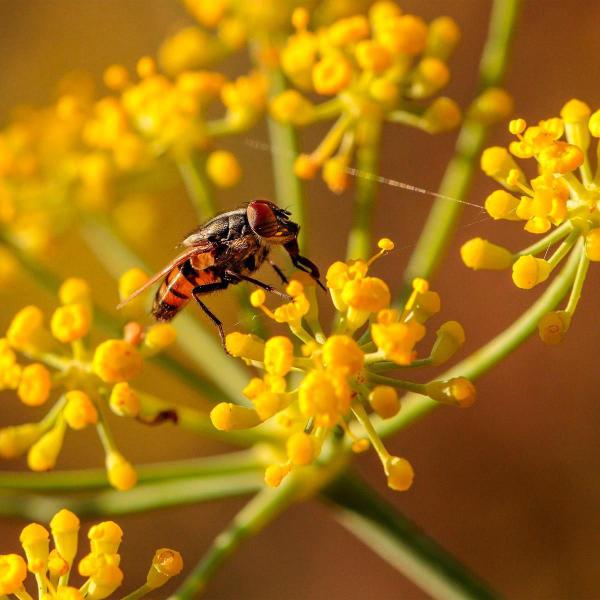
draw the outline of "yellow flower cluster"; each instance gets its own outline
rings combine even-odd
[[[58,292],[61,304],[52,314],[48,329],[44,324],[44,316],[40,308],[32,305],[25,307],[14,316],[4,338],[0,339],[0,389],[14,389],[23,403],[29,406],[42,406],[58,391],[58,398],[42,421],[0,428],[0,458],[14,458],[26,452],[28,465],[33,471],[46,471],[55,467],[67,428],[79,430],[95,425],[105,450],[108,480],[116,489],[125,490],[134,486],[137,478],[134,468],[117,450],[104,414],[106,405],[117,415],[137,418],[143,409],[143,397],[128,383],[141,371],[143,359],[157,353],[174,341],[175,335],[170,325],[158,324],[145,329],[133,321],[125,327],[123,339],[107,339],[91,350],[86,340],[93,320],[89,288],[85,280],[73,278],[65,281]],[[21,357],[28,363],[20,362]]]
[[[566,310],[549,313],[540,321],[539,332],[543,341],[552,345],[560,342],[566,333],[580,296],[583,283],[590,261],[600,261],[600,165],[593,169],[589,151],[593,138],[600,138],[600,109],[593,113],[586,103],[573,98],[563,106],[560,117],[553,117],[530,126],[521,118],[509,122],[509,131],[517,138],[507,147],[491,147],[484,151],[481,160],[482,170],[505,188],[492,192],[485,201],[485,209],[492,218],[498,220],[522,221],[527,232],[546,235],[524,250],[515,253],[480,238],[473,239],[462,245],[461,254],[466,265],[474,269],[512,269],[512,278],[515,285],[522,289],[530,289],[547,280],[556,267],[572,252],[578,253],[579,265]],[[529,180],[513,158],[535,160],[537,175]],[[555,250],[547,255],[554,244]]]
[[[475,400],[475,390],[471,382],[462,377],[423,384],[386,377],[381,372],[399,367],[437,365],[449,360],[465,341],[465,335],[459,323],[451,321],[441,325],[429,357],[418,359],[415,347],[425,334],[425,322],[440,310],[440,298],[422,278],[415,280],[413,293],[402,311],[390,307],[391,294],[385,281],[368,273],[373,261],[395,248],[390,239],[382,239],[379,243],[380,250],[372,259],[333,263],[328,269],[326,280],[336,313],[336,325],[331,335],[325,335],[319,321],[315,285],[312,279],[301,274],[290,282],[286,290],[293,300],[272,310],[265,305],[266,296],[261,289],[251,295],[252,304],[277,323],[285,323],[302,344],[298,354],[290,337],[279,335],[264,340],[256,336],[237,332],[227,335],[227,348],[231,354],[264,371],[264,376],[252,378],[243,393],[252,402],[252,407],[220,402],[210,413],[215,428],[226,431],[256,426],[270,419],[282,427],[286,438],[286,460],[268,466],[265,475],[266,484],[276,487],[294,467],[317,462],[322,448],[334,430],[346,433],[355,452],[361,452],[372,445],[379,455],[390,487],[397,490],[408,489],[412,483],[413,471],[409,461],[389,454],[378,435],[371,420],[372,414],[384,419],[394,417],[401,408],[397,389],[411,390],[444,403],[467,407]],[[353,415],[366,437],[357,434],[351,429]]]
[[[102,522],[91,527],[88,532],[90,552],[78,562],[78,573],[86,579],[80,587],[69,586],[69,581],[78,549],[78,537],[80,522],[77,516],[64,508],[50,520],[50,532],[43,526],[37,523],[28,524],[21,532],[20,540],[26,559],[18,554],[0,555],[0,596],[14,595],[20,600],[33,600],[24,585],[29,571],[35,576],[39,600],[100,600],[108,597],[122,584],[123,578],[118,551],[123,535],[121,528],[113,521]],[[136,598],[142,598],[162,586],[171,578],[179,574],[184,566],[180,552],[164,548],[156,551],[145,583],[136,590]],[[50,537],[55,548],[50,549]]]
[[[322,166],[324,179],[332,191],[339,193],[347,187],[348,168],[355,148],[376,143],[383,120],[402,123],[435,133],[455,128],[460,120],[460,111],[454,100],[440,96],[426,107],[419,107],[418,103],[435,95],[448,83],[450,76],[447,61],[459,40],[460,32],[455,22],[450,17],[440,17],[428,24],[416,15],[404,14],[395,2],[380,1],[372,5],[368,16],[356,15],[340,19],[313,32],[308,28],[310,16],[306,9],[296,9],[292,18],[296,30],[282,50],[280,60],[282,69],[298,89],[288,89],[271,102],[271,113],[276,119],[299,126],[336,117],[336,122],[321,143],[312,153],[299,156],[295,165],[297,176],[311,179]],[[300,91],[333,97],[320,104],[315,104]]]

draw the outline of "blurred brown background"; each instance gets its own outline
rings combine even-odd
[[[379,464],[372,453],[358,461],[361,473],[399,508],[506,597],[516,599],[591,599],[600,597],[600,475],[600,405],[598,359],[600,329],[596,313],[600,271],[592,265],[570,332],[561,347],[546,347],[533,338],[478,384],[479,400],[469,411],[442,409],[396,437],[389,446],[412,461],[417,475],[412,490],[398,495],[386,489]],[[0,120],[15,104],[43,104],[53,97],[56,82],[67,71],[84,68],[99,77],[104,67],[116,61],[132,66],[140,55],[153,53],[162,38],[188,19],[176,0],[1,0],[0,5]],[[293,508],[258,537],[248,542],[215,578],[205,597],[215,600],[286,598],[393,598],[420,599],[426,596],[338,526],[326,507],[313,501]],[[530,120],[556,115],[565,101],[576,96],[598,109],[600,3],[587,1],[532,0],[525,3],[506,85],[515,97],[518,114]],[[482,221],[478,210],[467,207],[454,243],[435,284],[443,299],[443,319],[460,319],[468,334],[464,356],[507,326],[540,292],[517,291],[506,273],[473,273],[462,266],[457,250],[464,241],[477,234],[518,249],[526,244],[519,227]],[[243,503],[233,500],[119,519],[126,533],[122,550],[127,590],[142,578],[156,546],[179,547],[189,568]],[[445,13],[461,24],[464,39],[451,63],[453,78],[447,93],[464,105],[472,93],[491,2],[487,0],[406,0],[401,7],[429,19]],[[381,174],[434,190],[452,150],[455,134],[434,137],[398,127],[387,127]],[[427,196],[381,187],[376,233],[394,238],[401,249],[377,266],[396,287],[431,202]],[[344,254],[351,196],[333,197],[319,181],[309,185],[313,260],[324,266]],[[211,444],[168,426],[148,429],[116,423],[121,446],[134,463],[206,454],[219,450]],[[255,196],[273,196],[267,154],[253,149],[241,137],[229,145],[239,154],[246,173],[241,186],[220,196],[225,208]],[[83,466],[74,454],[85,451],[85,465],[98,465],[102,458],[94,434],[69,434],[59,467]],[[179,213],[171,215],[168,231],[156,237],[155,264],[169,257],[178,238],[194,224],[184,203]],[[1,295],[0,324],[3,328],[14,311],[38,293],[33,285],[22,282],[19,294]],[[0,403],[0,424],[16,423],[32,416],[9,394]],[[20,521],[0,521],[1,552],[16,551]],[[101,298],[108,307],[116,295],[109,278],[93,269]],[[494,185],[480,174],[468,201],[481,204]],[[56,259],[64,275],[85,275],[89,268],[86,255],[73,268]],[[210,305],[227,315],[227,298],[214,298]],[[505,144],[509,135],[499,126],[490,141]],[[247,138],[266,141],[266,132],[260,128],[249,133]],[[311,149],[320,133],[312,131],[303,141]],[[52,298],[39,296],[39,303],[52,307]],[[339,224],[333,237],[330,223]],[[5,468],[24,468],[15,462]]]

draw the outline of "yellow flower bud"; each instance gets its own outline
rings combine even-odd
[[[90,583],[88,589],[88,593],[86,597],[89,600],[101,600],[109,596],[121,585],[123,578],[123,574],[120,568],[115,565],[108,564],[101,567],[90,576]]]
[[[33,363],[23,369],[17,391],[19,397],[23,403],[29,406],[39,406],[45,403],[49,396],[52,384],[51,375],[48,369],[43,365],[39,363]]]
[[[7,427],[0,429],[0,457],[8,459],[16,458],[24,452],[34,443],[39,439],[44,432],[42,426],[38,423],[28,423],[20,425]]]
[[[439,133],[451,130],[457,127],[461,120],[461,111],[459,105],[453,100],[443,96],[435,99],[428,107],[423,115],[423,119],[427,126],[427,130],[431,133]]]
[[[55,600],[85,600],[84,596],[79,589],[69,586],[60,586],[57,590]]]
[[[130,386],[127,382],[119,382],[114,385],[112,389],[109,401],[109,405],[113,413],[123,417],[136,417],[140,411],[140,400],[138,394]]]
[[[52,316],[50,325],[53,336],[61,342],[68,343],[81,338],[88,334],[91,323],[91,316],[89,306],[82,304],[70,304],[56,308]]]
[[[11,346],[18,349],[25,349],[34,341],[35,335],[42,327],[43,319],[43,313],[38,307],[31,305],[20,310],[13,318],[7,330],[6,338]]]
[[[527,255],[519,257],[513,266],[512,273],[512,278],[515,285],[521,289],[530,289],[547,279],[552,269],[551,265],[546,260],[537,258],[531,255]]]
[[[108,479],[111,485],[118,490],[122,491],[126,491],[134,487],[137,482],[137,474],[133,465],[129,462],[118,452],[113,451],[107,454],[105,461]]]
[[[141,268],[134,267],[124,272],[119,278],[118,285],[119,296],[120,300],[124,300],[145,284],[149,278],[147,274]]]
[[[518,166],[507,150],[503,147],[496,146],[488,148],[482,153],[481,160],[481,167],[485,174],[495,179],[504,185],[509,189],[515,191],[520,189],[515,185],[508,185],[506,182],[510,174],[513,170],[520,175],[519,180],[524,183],[525,178]]]
[[[129,84],[129,74],[126,68],[123,65],[115,64],[108,67],[103,74],[103,79],[104,83],[109,89],[118,91],[123,89]]]
[[[411,85],[409,89],[410,96],[417,98],[424,98],[433,95],[447,84],[450,78],[450,72],[448,67],[442,60],[432,57],[424,57],[419,63],[413,73]]]
[[[332,53],[325,56],[314,66],[312,73],[312,79],[314,88],[317,93],[324,95],[335,95],[347,87],[351,81],[352,75],[352,67],[348,60],[341,55]]]
[[[570,99],[563,107],[560,113],[562,118],[565,123],[570,123],[587,122],[591,114],[591,109],[586,103],[577,99]]]
[[[434,400],[442,403],[454,405],[463,408],[469,407],[474,403],[476,396],[476,390],[471,381],[464,377],[458,377],[443,381],[434,381],[426,384],[426,394]]]
[[[19,540],[26,554],[28,569],[35,573],[45,573],[49,554],[49,533],[43,526],[36,523],[31,523],[24,528],[21,532]]]
[[[59,289],[58,295],[61,303],[64,305],[79,303],[84,304],[90,301],[91,293],[89,285],[83,278],[67,278],[62,284]]]
[[[208,157],[206,165],[207,175],[216,186],[222,188],[228,188],[232,187],[238,183],[241,177],[241,168],[235,156],[229,151],[218,150],[211,153]]]
[[[342,299],[348,306],[359,311],[364,311],[368,313],[373,313],[389,306],[391,299],[389,288],[385,282],[381,279],[376,277],[364,277],[349,281],[344,287],[342,293]]]
[[[177,551],[166,548],[161,548],[155,552],[151,567],[147,575],[146,584],[152,589],[156,589],[162,586],[174,576],[178,575],[183,570],[183,560],[181,554]]]
[[[66,393],[67,402],[63,414],[65,420],[70,427],[75,430],[80,430],[89,425],[96,424],[98,420],[98,413],[94,404],[87,394],[78,390],[73,390]]]
[[[361,15],[355,15],[350,17],[339,19],[330,25],[326,33],[328,42],[333,45],[338,46],[344,46],[356,43],[369,35],[369,24],[365,16]]]
[[[388,238],[381,238],[378,242],[378,248],[386,252],[389,252],[393,250],[395,246],[394,242]]]
[[[520,200],[511,194],[504,190],[496,190],[487,197],[485,201],[485,208],[489,215],[494,219],[521,220],[517,213],[517,207],[519,204]]]
[[[396,415],[400,409],[400,401],[396,389],[390,386],[385,386],[381,385],[374,388],[369,395],[369,403],[374,412],[380,417],[384,419],[390,418]]]
[[[575,145],[560,141],[557,141],[541,149],[537,156],[541,169],[546,172],[562,174],[568,173],[580,167],[584,162],[585,156],[581,148]]]
[[[378,19],[375,23],[375,37],[379,41],[394,54],[401,54],[416,55],[422,52],[426,47],[428,29],[426,23],[419,17],[407,14],[385,19]]]
[[[291,370],[293,363],[293,345],[290,339],[284,336],[276,336],[268,339],[264,347],[264,364],[267,372],[279,376],[285,376]]]
[[[587,258],[591,261],[595,262],[600,261],[600,228],[594,228],[589,231],[585,236],[585,250]]]
[[[65,508],[56,513],[50,522],[50,526],[55,546],[63,559],[71,566],[77,552],[78,540],[78,533],[80,525],[80,520],[75,514]]]
[[[372,80],[369,85],[369,92],[372,98],[383,105],[386,108],[392,108],[396,102],[399,96],[399,85],[394,81],[386,77],[379,77]]]
[[[364,362],[364,354],[355,340],[351,337],[347,335],[333,335],[328,338],[323,347],[323,361],[326,367],[331,367],[337,369],[342,369],[349,375],[353,375],[359,372],[363,368]]]
[[[350,410],[351,391],[346,380],[345,374],[335,370],[328,369],[321,371],[310,371],[301,382],[299,389],[299,407],[302,414],[307,417],[315,417],[315,424],[327,427],[332,427]]]
[[[294,162],[294,172],[296,176],[302,179],[310,179],[314,178],[319,168],[319,163],[309,155],[305,154],[300,154]]]
[[[518,118],[510,121],[509,124],[509,132],[513,134],[513,135],[517,135],[522,133],[526,130],[527,125],[526,121],[522,118]]]
[[[475,238],[463,244],[460,251],[462,260],[466,266],[475,270],[501,270],[509,268],[513,262],[513,255],[506,249],[481,238]]]
[[[55,548],[50,553],[48,559],[48,572],[51,578],[57,579],[61,576],[66,575],[69,571],[69,564],[60,554]]]
[[[340,194],[348,187],[348,161],[346,157],[342,156],[337,156],[327,160],[323,166],[323,179],[328,187],[333,193]]]
[[[251,399],[253,403],[257,414],[261,421],[264,421],[268,419],[284,408],[284,401],[282,395],[270,390],[264,390]]]
[[[386,465],[387,481],[388,487],[397,491],[407,491],[412,485],[414,477],[414,471],[412,466],[406,459],[398,457],[391,457]]]
[[[27,576],[27,566],[24,560],[20,555],[14,554],[8,554],[6,555],[0,555],[0,594],[8,595],[16,592],[23,584]]]
[[[372,338],[376,345],[385,355],[390,360],[401,365],[409,365],[414,359],[416,354],[413,348],[416,343],[424,337],[425,333],[425,327],[420,323],[414,320],[406,323],[397,322],[387,323],[378,316],[378,323],[371,325]]]
[[[391,66],[392,62],[392,57],[388,49],[382,44],[375,40],[364,40],[357,44],[355,50],[355,55],[357,62],[361,69],[368,71],[372,71],[376,73],[381,73]]]
[[[437,365],[444,363],[448,360],[461,348],[465,341],[465,335],[463,327],[456,321],[448,321],[441,326],[436,333],[437,337],[431,352],[432,364]]]
[[[460,30],[456,22],[450,17],[442,16],[433,20],[429,25],[427,40],[426,54],[444,60],[448,58],[456,46],[460,39]]]
[[[123,535],[123,531],[119,525],[113,521],[104,521],[89,528],[88,535],[92,553],[98,555],[104,554],[109,555],[117,554]]]
[[[538,330],[541,340],[548,345],[555,345],[560,343],[564,338],[569,328],[571,320],[571,315],[565,311],[553,311],[543,316],[538,323]]]
[[[316,458],[316,449],[315,440],[308,434],[304,432],[298,432],[289,437],[286,443],[287,455],[292,464],[301,466],[310,464]]]
[[[29,450],[27,460],[29,468],[34,471],[47,471],[54,468],[63,443],[65,430],[65,422],[60,418],[56,425],[31,446]]]
[[[315,109],[314,104],[297,91],[289,88],[277,96],[271,101],[270,108],[271,114],[276,120],[298,126],[306,125],[312,121],[315,115]]]
[[[290,471],[290,465],[280,465],[274,464],[267,467],[265,471],[264,479],[266,484],[270,487],[276,488],[280,485],[282,480],[287,476]]]
[[[597,138],[600,137],[600,109],[594,112],[591,116],[589,120],[589,125],[588,123],[589,130],[592,136]]]
[[[514,102],[512,96],[505,90],[501,88],[488,88],[475,99],[469,109],[469,113],[471,117],[485,124],[491,124],[507,118],[512,113],[514,106]]]
[[[362,453],[366,451],[370,448],[370,444],[369,440],[365,438],[361,438],[353,442],[351,448],[352,452],[358,454]]]
[[[142,358],[137,349],[131,344],[123,340],[111,339],[100,344],[95,351],[92,364],[94,372],[105,382],[110,383],[131,379],[140,373],[142,365]]]
[[[263,305],[266,300],[266,296],[265,291],[261,289],[258,289],[251,293],[250,297],[250,301],[252,306],[257,308]]]
[[[232,332],[226,336],[226,347],[230,354],[235,357],[241,357],[249,360],[253,360],[263,362],[265,353],[265,342],[260,338],[252,334],[243,334],[239,332]]]
[[[210,418],[215,428],[222,431],[251,428],[259,424],[261,420],[255,410],[230,403],[223,402],[216,405],[211,411]]]
[[[144,339],[144,347],[151,351],[152,353],[156,353],[164,349],[174,343],[177,335],[174,327],[169,323],[158,323],[149,328],[146,332]]]

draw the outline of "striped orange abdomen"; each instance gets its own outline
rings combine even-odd
[[[199,268],[209,264],[209,256],[201,261],[189,260],[182,264],[173,268],[167,275],[158,290],[155,297],[152,312],[153,316],[159,321],[171,321],[180,310],[184,308],[192,297],[193,290],[197,287],[218,281],[212,271]]]

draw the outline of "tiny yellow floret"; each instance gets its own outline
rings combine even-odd
[[[135,469],[132,464],[125,459],[119,452],[113,451],[108,453],[105,460],[108,479],[111,485],[118,490],[125,491],[134,487],[137,482],[137,474]]]
[[[390,386],[379,385],[373,388],[369,395],[369,403],[374,412],[380,417],[384,419],[390,418],[396,415],[400,409],[400,401],[396,389]]]
[[[301,466],[310,464],[315,459],[316,448],[314,440],[309,434],[302,432],[298,432],[289,437],[286,444],[287,456],[292,464]]]
[[[363,368],[364,362],[364,353],[360,348],[357,342],[351,337],[347,335],[333,335],[328,338],[323,347],[323,362],[325,366],[343,370],[349,375],[353,375],[359,372]]]
[[[559,344],[564,338],[569,328],[571,320],[571,315],[565,311],[554,311],[548,313],[541,318],[538,324],[538,332],[541,339],[545,344],[552,345]]]
[[[85,304],[77,303],[75,304],[70,304],[59,307],[53,313],[50,324],[52,334],[58,340],[63,343],[68,343],[79,339],[88,334],[91,323],[91,316],[89,306]]]
[[[23,403],[29,406],[39,406],[45,403],[49,396],[52,384],[51,374],[47,368],[40,363],[34,363],[27,366],[23,369],[17,391],[19,397]]]
[[[414,471],[412,466],[406,459],[398,457],[392,457],[388,462],[386,466],[386,471],[388,476],[387,483],[390,488],[397,491],[407,491],[412,485],[414,477]]]
[[[288,337],[282,336],[274,336],[268,340],[264,346],[264,360],[265,370],[273,375],[284,376],[291,370],[294,358],[293,353],[294,349],[291,341]]]
[[[113,386],[109,400],[109,405],[113,413],[123,417],[136,417],[140,411],[140,399],[136,391],[126,382],[119,382]]]
[[[85,303],[89,302],[91,294],[90,286],[85,279],[72,277],[65,280],[62,284],[59,289],[58,295],[61,303],[64,305],[79,303]]]
[[[11,346],[18,349],[26,349],[28,345],[32,342],[37,331],[42,327],[43,319],[43,312],[36,306],[30,305],[20,310],[13,318],[7,330],[6,337]]]
[[[70,427],[75,430],[80,430],[89,425],[96,424],[98,420],[98,413],[94,404],[90,398],[85,392],[78,390],[71,390],[65,394],[67,402],[63,413],[65,420]]]
[[[21,587],[27,576],[27,566],[24,560],[20,555],[14,554],[8,554],[6,555],[0,555],[0,594],[8,595],[17,592]]]
[[[167,581],[181,572],[183,568],[183,560],[181,554],[174,550],[166,548],[157,549],[153,558],[151,567],[147,575],[146,584],[152,589],[156,589],[164,585]]]
[[[585,251],[587,258],[591,261],[597,262],[600,261],[600,228],[594,228],[589,231],[585,236]]]
[[[216,429],[223,431],[229,431],[239,429],[244,429],[253,427],[259,424],[261,420],[259,416],[255,410],[230,403],[223,402],[216,405],[210,412],[210,419]]]
[[[518,258],[513,266],[512,273],[512,278],[515,285],[521,289],[530,289],[546,280],[550,274],[552,268],[548,261],[530,255],[526,255]]]
[[[209,177],[216,186],[223,188],[228,188],[232,187],[238,183],[241,177],[241,168],[234,154],[228,151],[218,150],[211,153],[208,157],[206,165],[206,170]]]
[[[460,249],[461,257],[465,265],[474,270],[501,270],[509,268],[512,264],[514,259],[512,253],[506,249],[481,238],[475,238],[465,243]]]
[[[274,464],[267,467],[265,471],[264,479],[266,484],[270,487],[274,488],[279,486],[284,478],[289,474],[290,470],[290,465],[280,465]]]
[[[131,379],[139,374],[142,367],[142,357],[136,348],[131,344],[123,340],[111,339],[102,343],[96,348],[93,359],[93,370],[104,382],[111,383]]]
[[[238,332],[232,332],[226,336],[226,347],[229,353],[233,356],[263,362],[265,353],[265,342],[260,338],[252,334],[245,334]]]

